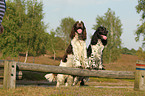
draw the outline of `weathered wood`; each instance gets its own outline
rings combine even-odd
[[[2,68],[0,68],[0,78],[1,80],[4,76],[4,69]]]
[[[13,60],[0,60],[0,78],[3,78],[4,77],[3,73],[4,75],[4,63],[5,61],[14,62]],[[23,75],[22,71],[19,71],[18,67],[16,65],[16,78],[17,80],[21,80]]]
[[[66,74],[78,76],[83,76],[96,77],[100,77],[115,78],[128,78],[133,79],[134,77],[134,72],[130,71],[117,71],[101,70],[92,70],[84,69],[74,68],[62,67],[58,66],[46,65],[39,64],[23,63],[17,62],[17,66],[19,67],[19,70],[31,71],[42,72],[54,73],[59,74],[57,73],[62,74]]]
[[[20,71],[16,70],[16,78],[17,80],[21,80],[23,75],[22,71]],[[4,77],[4,69],[0,69],[0,79],[3,79]]]
[[[19,67],[19,70],[31,71],[42,72],[54,73],[59,74],[57,73],[63,74],[67,74],[79,76],[83,76],[96,77],[100,77],[115,78],[128,78],[132,79],[136,78],[134,76],[135,72],[131,71],[119,71],[103,70],[89,70],[85,69],[73,68],[62,67],[58,66],[48,65],[37,64],[27,63],[17,62],[17,66]],[[1,63],[2,62],[5,62],[0,60],[0,68],[1,67],[3,66],[3,63]]]
[[[4,67],[4,61],[6,60],[0,60],[0,67]]]
[[[145,92],[145,61],[138,60],[136,63],[136,67],[135,78],[134,86],[134,90],[144,90]]]
[[[141,60],[137,60],[136,63],[137,64],[145,64],[145,61]]]
[[[4,69],[2,68],[0,68],[0,76],[3,76],[4,74]]]
[[[3,86],[4,89],[15,88],[16,78],[16,62],[13,62],[5,61],[4,66],[4,73]]]
[[[16,71],[16,80],[22,80],[23,76],[23,75],[22,71]],[[0,72],[0,79],[3,79],[4,77],[4,72]],[[0,71],[1,71],[1,70],[0,69]],[[4,71],[4,70],[3,69],[3,71]]]

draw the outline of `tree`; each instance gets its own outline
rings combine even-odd
[[[42,2],[38,3],[37,1],[26,0],[28,1],[22,0],[13,0],[13,2],[9,0],[7,2],[7,8],[6,15],[3,21],[4,22],[3,26],[4,24],[5,31],[3,35],[2,33],[0,40],[2,40],[0,47],[2,51],[3,55],[3,57],[12,56],[12,57],[17,56],[18,56],[21,51],[22,53],[26,52],[26,57],[25,62],[26,62],[28,54],[28,53],[33,55],[34,56],[45,53],[47,41],[48,41],[48,38],[45,32],[46,27],[43,22],[42,19],[43,19],[42,6]]]
[[[66,47],[70,42],[70,36],[69,36],[71,32],[73,26],[75,22],[75,20],[73,18],[69,17],[65,18],[62,19],[59,27],[57,27],[56,32],[56,36],[60,37],[60,39],[61,37],[64,42],[65,46],[63,47],[67,48]]]
[[[125,47],[124,49],[123,47],[121,53],[124,54],[130,54],[129,51],[129,49]]]
[[[136,53],[136,54],[139,58],[141,60],[145,60],[145,51],[143,51],[143,50],[140,46],[139,48]]]
[[[38,2],[34,0],[32,1],[33,0],[28,0],[27,3],[27,18],[28,18],[26,22],[27,25],[26,25],[28,29],[25,31],[27,31],[27,35],[28,36],[24,37],[25,41],[25,47],[24,51],[26,52],[26,56],[25,63],[27,58],[28,53],[33,54],[31,55],[35,56],[39,54],[44,53],[46,48],[45,49],[46,45],[45,45],[47,41],[47,40],[45,39],[47,39],[48,38],[44,35],[46,34],[45,31],[45,26],[42,20],[43,19],[43,15],[45,15],[41,12],[43,11],[42,5],[43,7],[42,2],[38,3]]]
[[[59,37],[56,37],[56,32],[55,34],[54,30],[51,30],[49,36],[49,42],[48,40],[49,44],[47,44],[47,48],[51,53],[52,51],[54,55],[54,59],[55,61],[56,53],[57,53],[56,50],[65,50],[63,49],[64,47],[64,41],[61,41],[63,40]]]
[[[93,25],[93,29],[96,30],[99,26],[103,26],[107,28],[106,29],[110,32],[108,32],[108,42],[107,46],[104,51],[103,56],[103,61],[109,62],[109,63],[113,61],[117,60],[117,59],[120,55],[121,51],[120,53],[121,47],[121,39],[120,39],[122,32],[122,25],[120,20],[119,17],[115,17],[115,12],[111,11],[110,7],[107,12],[106,12],[104,16],[97,16],[96,21],[97,24]]]
[[[4,29],[5,29],[3,34],[0,35],[0,47],[3,54],[3,58],[10,56],[10,57],[14,57],[18,56],[19,52],[20,50],[21,52],[22,47],[21,49],[20,43],[18,43],[20,39],[18,35],[20,34],[16,31],[20,30],[18,29],[22,27],[22,22],[26,21],[25,20],[25,15],[26,17],[25,10],[24,2],[23,2],[20,0],[15,0],[12,2],[9,0],[7,2],[7,8],[4,19],[3,18],[3,23]]]
[[[136,55],[136,50],[132,48],[130,51],[129,49],[125,47],[121,49],[121,53],[123,54]]]
[[[130,51],[131,55],[136,55],[136,51],[137,52],[133,47]]]
[[[140,26],[138,23],[138,28],[136,32],[134,33],[138,36],[134,39],[137,41],[139,41],[139,38],[141,34],[144,36],[143,39],[144,37],[143,41],[145,41],[145,0],[138,0],[138,5],[136,7],[137,13],[140,14],[141,12],[142,16],[140,20],[141,22],[142,20],[142,24]],[[145,45],[145,43],[142,44]]]
[[[142,13],[142,19],[144,19],[145,17],[145,0],[138,0],[138,5],[136,7],[138,13]]]

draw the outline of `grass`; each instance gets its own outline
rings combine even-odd
[[[138,57],[137,56],[122,54],[120,58],[116,61],[112,63],[108,64],[103,64],[105,65],[105,69],[107,70],[122,71],[135,71],[136,63],[136,62],[138,59]],[[55,65],[59,65],[60,61],[64,54],[64,51],[59,51],[61,52],[57,52],[56,56],[56,60],[51,59],[53,58],[53,54],[49,52],[47,52],[47,54],[35,57],[35,59],[33,56],[29,56],[27,60],[27,63],[33,63],[33,59],[34,59],[34,63],[39,64]],[[19,56],[19,62],[24,62],[25,58],[25,56]],[[11,57],[5,59],[9,60],[13,60],[18,61],[18,58],[9,58]],[[0,56],[2,55],[1,53]]]
[[[85,83],[89,86],[83,87],[79,87],[79,83],[77,86],[69,87],[62,87],[60,88],[44,86],[33,86],[28,85],[26,86],[20,86],[15,88],[17,89],[10,89],[6,90],[1,88],[0,91],[0,96],[145,96],[145,92],[141,91],[134,91],[134,89],[132,88],[125,88],[126,87],[131,86],[133,87],[134,83],[134,80],[132,79],[117,79],[101,78],[97,78],[91,77],[89,81],[89,82]],[[135,56],[130,55],[126,55],[122,54],[120,59],[113,63],[108,64],[104,64],[106,70],[125,71],[135,71],[137,57]],[[61,53],[57,54],[57,60],[52,60],[53,54],[49,53],[48,54],[37,57],[35,57],[35,63],[39,64],[58,65],[59,65],[61,57],[62,57],[63,53],[64,52],[59,52]],[[24,76],[23,74],[24,80],[45,80],[44,75],[47,73],[28,72],[24,72]],[[124,88],[106,88],[105,86],[125,86],[124,87]],[[27,63],[33,63],[33,57],[31,56],[29,56]],[[24,56],[20,56],[19,59],[22,63],[24,60]],[[105,88],[99,87],[101,88],[94,87],[97,86],[104,86],[104,87]],[[17,59],[19,58],[14,58],[15,61],[19,60]],[[10,58],[6,58],[10,60],[12,59]]]
[[[104,64],[106,69],[108,70],[121,71],[135,71],[136,66],[136,62],[138,59],[138,57],[136,56],[130,55],[122,54],[120,58],[116,61],[112,63],[108,64]]]
[[[31,86],[28,86],[24,87],[19,87],[15,89],[3,90],[5,89],[0,89],[0,96],[144,96],[145,94],[145,92],[139,91],[134,91],[133,89],[129,88],[103,88],[87,87],[77,87],[79,86],[71,87],[63,87],[59,88],[51,87],[41,87],[35,86],[29,87]]]

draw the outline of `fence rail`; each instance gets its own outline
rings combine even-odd
[[[74,68],[64,67],[49,65],[37,64],[29,63],[15,62],[16,66],[19,70],[24,71],[24,70],[27,71],[44,72],[52,73],[61,74],[65,74],[79,76],[97,77],[115,78],[124,78],[133,79],[135,78],[134,74],[135,76],[135,72],[129,71],[119,71],[103,70],[92,70],[86,69]],[[6,63],[5,60],[0,60],[0,67],[2,67],[6,64],[3,63]],[[14,63],[14,61],[7,61],[8,64]],[[8,69],[11,70],[13,69]]]
[[[16,62],[16,64],[19,70],[24,71],[24,70],[27,71],[43,72],[54,73],[59,74],[57,73],[62,74],[66,74],[78,76],[83,76],[96,77],[100,77],[115,78],[125,78],[134,79],[134,76],[135,72],[131,71],[119,71],[103,70],[94,70],[84,69],[74,68],[64,67],[49,65],[38,64],[28,63]],[[5,64],[1,63],[0,62],[0,67],[1,67]]]

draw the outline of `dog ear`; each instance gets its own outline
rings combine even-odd
[[[83,40],[86,40],[87,39],[86,35],[87,35],[86,31],[86,27],[83,32]]]
[[[93,45],[97,44],[98,40],[98,35],[97,37],[98,31],[96,30],[91,39],[91,44]]]
[[[75,36],[75,34],[74,25],[71,31],[70,37],[72,40]]]

